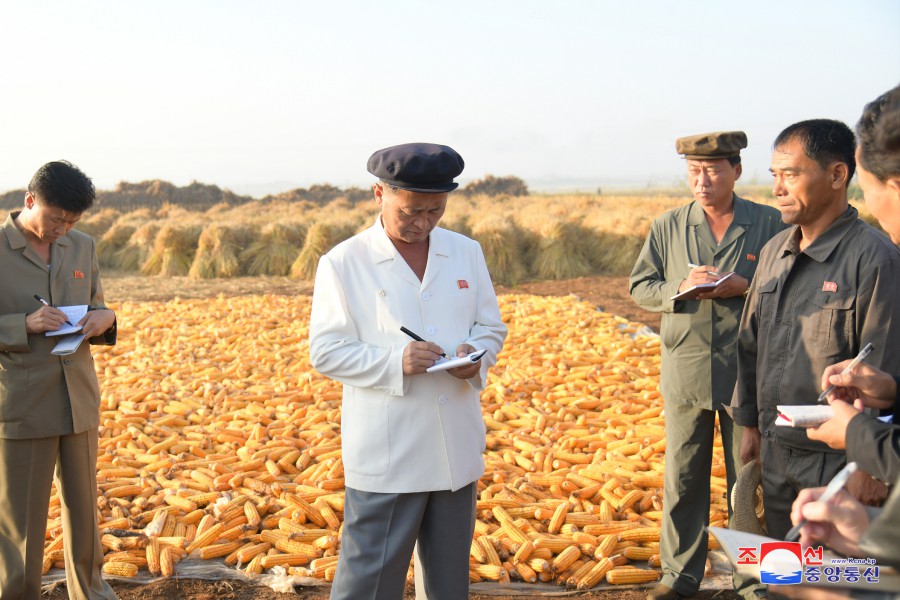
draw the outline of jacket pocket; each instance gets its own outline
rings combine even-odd
[[[817,291],[810,299],[813,310],[810,320],[810,331],[814,343],[813,347],[824,355],[830,355],[840,352],[849,347],[852,327],[854,319],[855,292],[851,291],[835,292],[825,292]]]
[[[758,290],[758,308],[757,312],[758,316],[759,328],[761,329],[773,322],[777,313],[777,299],[778,279],[772,278],[760,284]]]
[[[73,278],[67,280],[66,287],[66,297],[63,305],[69,306],[76,305],[90,305],[91,297],[91,292],[88,280],[83,278]]]
[[[390,464],[389,404],[373,402],[356,397],[348,398],[345,392],[341,421],[342,435],[342,457],[346,470],[368,476],[382,476],[388,471]]]
[[[0,371],[0,423],[14,423],[22,421],[27,412],[29,402],[28,385],[28,371],[24,369],[5,369]]]

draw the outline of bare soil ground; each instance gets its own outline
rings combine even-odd
[[[265,277],[210,280],[195,280],[183,277],[175,278],[144,277],[106,272],[102,278],[107,302],[138,301],[163,301],[175,298],[203,298],[221,294],[228,296],[262,294],[311,294],[313,284],[280,277]],[[279,593],[268,587],[238,579],[213,580],[175,578],[139,584],[115,580],[112,585],[121,600],[211,600],[219,598],[233,600],[286,600],[300,597],[309,600],[327,600],[328,587],[295,588],[296,594]],[[595,305],[603,310],[648,325],[658,332],[660,315],[639,309],[629,297],[626,277],[595,276],[559,281],[529,282],[513,288],[498,286],[497,294],[520,293],[553,296],[574,295]],[[525,595],[498,587],[495,592],[483,593],[483,588],[470,594],[470,600],[516,600],[523,597],[563,597],[578,600],[638,600],[646,597],[647,588],[605,589],[579,593],[568,591],[561,588],[535,590]],[[729,589],[703,589],[695,598],[703,600],[736,600],[740,597]],[[62,600],[67,597],[65,585],[60,585],[44,596],[50,600]],[[409,599],[416,597],[410,588],[405,597]]]

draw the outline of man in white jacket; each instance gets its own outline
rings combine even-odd
[[[402,599],[409,559],[416,544],[429,600],[466,598],[468,593],[468,559],[474,527],[477,482],[484,470],[485,427],[478,398],[507,334],[480,245],[464,236],[436,227],[465,162],[451,147],[434,144],[405,144],[376,151],[368,160],[368,170],[380,180],[372,188],[381,213],[372,227],[335,247],[320,260],[316,277],[310,328],[310,350],[313,366],[321,373],[343,383],[342,432],[346,494],[340,557],[331,599]],[[487,351],[479,361],[447,370],[427,372],[434,364],[478,350]]]

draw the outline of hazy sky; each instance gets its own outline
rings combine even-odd
[[[744,153],[745,179],[767,182],[771,141],[784,126],[805,118],[830,117],[855,125],[864,104],[900,82],[900,3],[895,0],[817,1],[556,1],[262,1],[188,0],[51,2],[0,0],[0,191],[24,187],[39,165],[63,157],[81,166],[104,190],[123,180],[166,179],[182,186],[194,180],[255,194],[326,182],[341,186],[370,184],[365,162],[373,150],[411,140],[452,144],[467,160],[463,181],[491,174],[521,176],[535,189],[672,182],[683,177],[683,163],[674,152],[675,137],[722,129],[744,129],[751,143]]]

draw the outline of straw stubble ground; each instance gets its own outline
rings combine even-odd
[[[310,294],[311,284],[285,278],[243,278],[223,280],[191,280],[187,278],[166,278],[106,275],[104,285],[108,301],[117,303],[126,300],[140,301],[211,297],[269,293],[284,294]],[[572,280],[528,283],[513,288],[498,288],[499,293],[511,292],[553,296],[575,295],[611,313],[618,314],[631,320],[646,323],[658,331],[658,316],[641,310],[631,302],[627,292],[627,277],[583,277]],[[127,600],[163,598],[169,600],[227,598],[238,600],[256,599],[273,600],[298,596],[279,593],[267,588],[238,580],[212,581],[189,579],[169,579],[141,585],[117,581],[113,585],[120,598]],[[632,600],[645,597],[646,590],[633,589],[601,590],[576,594],[566,593],[565,597],[586,600]],[[300,597],[315,600],[326,600],[327,588],[297,588]],[[733,592],[721,590],[705,590],[697,598],[738,598]],[[478,600],[511,600],[513,596],[473,594],[469,597]],[[65,589],[63,585],[47,596],[52,599],[65,598]],[[564,594],[561,588],[547,595],[558,596]],[[414,594],[409,590],[406,598],[413,598]]]

